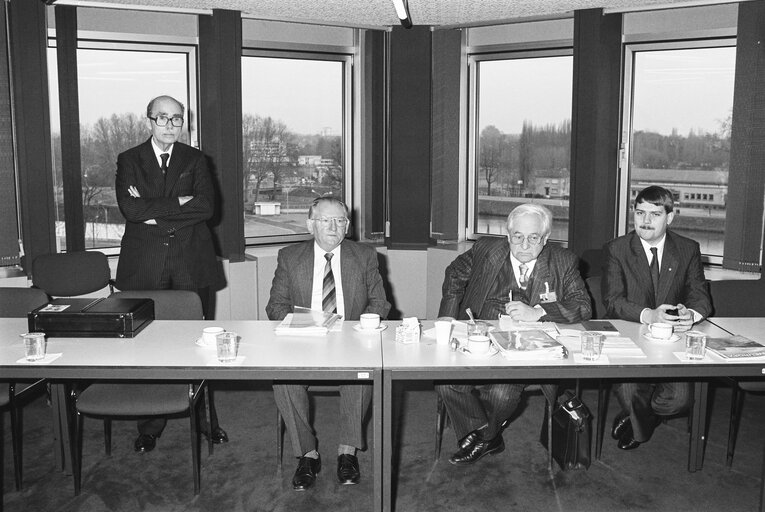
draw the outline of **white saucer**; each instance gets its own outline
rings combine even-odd
[[[482,354],[474,354],[470,352],[465,352],[462,348],[458,349],[458,352],[467,357],[474,359],[487,359],[492,357],[498,353],[498,349],[492,345],[486,353]]]
[[[213,345],[206,344],[203,340],[203,338],[199,337],[195,342],[196,345],[204,348],[213,349],[217,349],[217,346],[213,344]]]
[[[371,333],[372,332],[380,332],[386,329],[387,328],[387,324],[381,323],[379,327],[372,329],[366,329],[362,328],[360,323],[353,325],[354,330],[361,332]]]
[[[664,339],[656,338],[650,335],[650,333],[644,333],[643,336],[648,340],[652,342],[659,343],[667,344],[674,343],[680,340],[680,336],[677,334],[672,334],[669,339]]]

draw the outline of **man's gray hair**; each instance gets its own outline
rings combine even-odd
[[[542,233],[539,234],[545,238],[550,235],[552,227],[552,213],[544,206],[533,203],[525,203],[514,208],[508,216],[507,221],[507,228],[509,233],[512,233],[512,227],[515,220],[524,215],[535,215],[542,221]]]
[[[321,196],[314,199],[309,207],[308,214],[309,219],[313,217],[313,210],[318,204],[322,202],[326,202],[338,205],[342,207],[345,213],[345,217],[350,220],[350,211],[347,205],[341,200],[333,196]]]

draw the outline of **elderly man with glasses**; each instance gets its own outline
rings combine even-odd
[[[571,252],[557,245],[547,243],[552,228],[552,213],[546,208],[536,204],[522,204],[509,213],[506,226],[508,238],[482,237],[467,251],[458,257],[446,268],[439,316],[468,319],[466,311],[469,307],[476,319],[497,319],[500,314],[508,314],[514,321],[576,323],[591,318],[591,301],[578,270],[578,257]],[[448,384],[436,386],[454,426],[459,449],[448,461],[455,465],[471,465],[487,454],[497,454],[504,450],[503,432],[519,403],[525,383],[504,383]],[[555,390],[545,386],[545,394],[551,397]]]
[[[307,228],[313,239],[299,244],[291,245],[280,250],[266,311],[270,320],[282,320],[298,306],[338,314],[348,320],[359,320],[361,313],[376,313],[385,318],[390,308],[379,272],[376,251],[371,247],[345,239],[349,226],[349,210],[343,202],[333,197],[321,197],[314,200],[308,212]],[[302,491],[312,487],[321,468],[317,437],[311,425],[307,385],[275,383],[273,387],[276,404],[284,419],[295,455],[299,460],[292,482],[293,490]],[[337,477],[341,486],[359,483],[360,473],[356,450],[364,448],[363,421],[371,401],[372,386],[362,384],[339,385],[340,397],[339,434]]]

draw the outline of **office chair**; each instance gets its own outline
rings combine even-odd
[[[762,305],[765,298],[765,284],[760,280],[730,280],[726,281],[710,281],[709,286],[714,308],[714,316],[725,317],[757,317],[762,316]],[[765,381],[752,381],[729,378],[731,389],[731,406],[729,420],[729,429],[726,456],[726,467],[730,469],[732,465],[735,447],[746,392],[765,393]]]
[[[122,382],[96,382],[79,392],[71,391],[69,405],[70,417],[74,418],[74,439],[72,443],[72,454],[75,495],[79,495],[81,487],[81,468],[84,416],[103,418],[104,426],[105,452],[108,456],[111,451],[111,417],[132,418],[189,414],[193,472],[194,495],[200,492],[200,436],[197,411],[200,398],[206,393],[206,381],[197,382],[178,384]],[[155,318],[159,320],[202,320],[202,303],[197,293],[181,290],[149,290],[145,291],[117,292],[113,296],[123,298],[151,298],[155,305]],[[212,454],[211,440],[208,447]]]
[[[104,253],[96,251],[79,251],[73,252],[41,255],[34,259],[32,270],[32,276],[33,286],[42,290],[52,297],[69,297],[89,294],[109,287],[109,293],[113,292],[114,283],[112,279],[107,257]]]
[[[12,446],[14,465],[15,490],[21,490],[23,485],[22,470],[22,407],[25,402],[44,388],[44,379],[33,382],[12,382],[0,383],[0,409],[8,408],[10,412]],[[0,287],[0,317],[11,318],[25,318],[28,312],[47,303],[49,298],[42,290],[31,288],[17,287]],[[0,493],[3,488],[0,484]]]

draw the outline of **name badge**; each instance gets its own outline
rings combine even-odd
[[[557,301],[557,295],[555,291],[550,291],[549,284],[548,282],[545,282],[545,292],[540,294],[540,303],[551,303]]]

